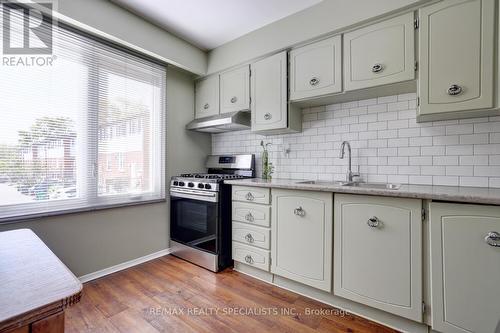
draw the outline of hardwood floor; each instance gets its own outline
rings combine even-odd
[[[342,332],[375,333],[398,332],[370,321],[341,311],[313,300],[268,284],[229,269],[216,274],[172,256],[166,256],[84,284],[83,294],[81,302],[66,311],[66,332],[248,332]]]

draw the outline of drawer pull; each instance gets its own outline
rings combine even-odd
[[[380,223],[380,221],[376,216],[372,216],[374,217],[369,218],[367,222],[367,225],[373,228],[379,227]]]
[[[311,86],[315,86],[319,84],[320,80],[318,79],[320,78],[314,77],[310,79],[309,83]]]
[[[301,207],[297,207],[299,208],[294,209],[294,214],[300,217],[304,217],[306,214],[305,210]]]
[[[493,247],[500,247],[500,233],[493,231],[489,232],[488,233],[485,237],[485,242],[489,245]]]
[[[254,243],[254,239],[252,235],[249,233],[245,236],[245,240],[249,243]]]
[[[231,98],[230,102],[232,103],[236,103],[237,101],[237,97],[235,96]]]
[[[254,222],[254,219],[255,221],[253,214],[252,216],[251,212],[247,213],[245,216],[245,220],[249,222]]]
[[[245,197],[246,199],[246,200],[250,201],[254,201],[255,198],[251,192],[248,192]]]
[[[382,64],[378,63],[377,63],[372,66],[372,72],[374,73],[378,73],[382,71],[383,71],[384,68]]]
[[[246,255],[244,259],[246,263],[251,264],[255,263],[254,262],[254,261],[251,255]]]
[[[270,120],[272,117],[273,116],[269,113],[267,113],[264,115],[264,119],[266,120]]]
[[[208,103],[206,103],[203,108],[206,110],[207,109],[210,107]]]
[[[455,96],[461,94],[463,90],[461,86],[454,84],[452,84],[447,90],[447,94],[451,96]]]

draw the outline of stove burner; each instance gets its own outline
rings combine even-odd
[[[240,175],[230,174],[215,174],[189,173],[185,173],[180,175],[180,177],[188,178],[207,179],[222,179],[220,180],[227,179],[237,179],[244,178],[244,177]]]

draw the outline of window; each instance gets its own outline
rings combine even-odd
[[[0,109],[2,113],[0,121],[0,221],[33,215],[34,216],[164,199],[164,157],[165,67],[145,57],[134,54],[60,25],[53,28],[53,54],[55,58],[51,66],[0,66]],[[12,36],[19,34],[13,26]]]

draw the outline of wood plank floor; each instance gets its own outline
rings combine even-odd
[[[313,300],[268,284],[229,269],[217,274],[211,272],[172,256],[166,256],[84,284],[82,301],[66,311],[66,332],[218,332],[334,332],[387,333],[396,331],[356,316],[348,314]]]

